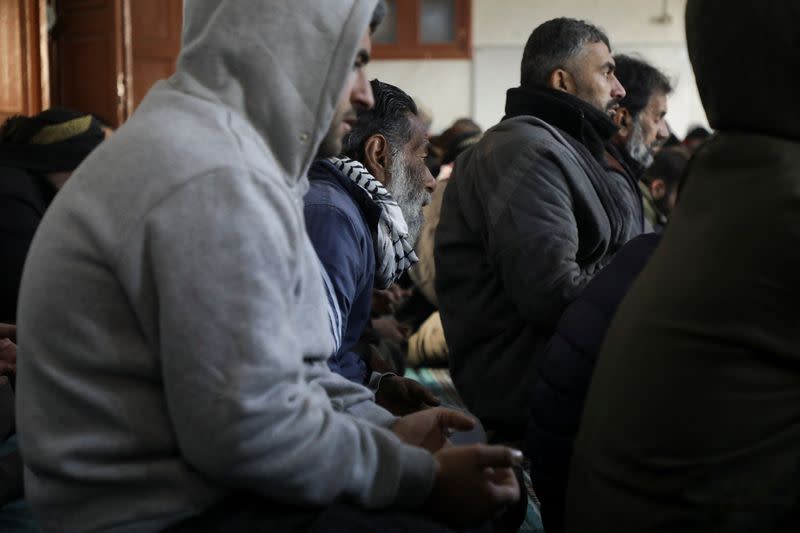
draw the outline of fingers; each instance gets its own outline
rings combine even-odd
[[[470,416],[460,411],[439,407],[441,408],[435,408],[436,415],[441,426],[461,431],[467,431],[473,429],[475,425],[474,419]]]
[[[515,476],[511,469],[502,469],[494,473],[493,479],[488,488],[491,499],[495,502],[501,504],[511,504],[519,501],[521,495],[519,485]]]
[[[476,445],[477,463],[482,467],[505,468],[521,464],[523,456],[521,451],[504,446],[492,445]]]
[[[426,407],[431,407],[440,405],[441,403],[440,399],[431,392],[425,389],[421,402],[425,404]]]
[[[16,373],[16,366],[13,364],[5,362],[0,362],[0,375],[7,375]]]
[[[415,400],[422,404],[427,404],[427,406],[435,406],[440,404],[440,400],[427,388],[413,379],[408,378],[404,378],[410,395],[415,398]]]
[[[16,341],[16,326],[10,324],[0,323],[0,338],[7,338],[12,341]]]

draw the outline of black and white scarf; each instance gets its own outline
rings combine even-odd
[[[370,174],[368,170],[359,162],[348,158],[330,158],[329,161],[349,179],[366,192],[369,197],[381,210],[381,214],[375,238],[376,264],[375,286],[382,289],[387,288],[418,260],[408,234],[408,227],[400,207],[380,181]]]

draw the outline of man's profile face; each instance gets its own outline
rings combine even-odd
[[[430,202],[431,194],[435,187],[435,181],[426,164],[429,146],[427,131],[419,117],[409,114],[411,133],[409,141],[400,147],[392,147],[387,164],[386,187],[400,207],[409,229],[409,237],[412,243],[416,241],[422,226],[423,220],[422,210],[423,206]]]
[[[669,132],[665,118],[667,111],[667,96],[662,92],[656,92],[651,95],[647,105],[632,122],[626,143],[626,147],[630,155],[641,164],[646,167],[651,165],[654,157],[660,147],[669,138]]]
[[[615,75],[615,62],[609,49],[605,43],[601,42],[587,43],[580,55],[573,59],[571,67],[568,71],[572,74],[575,84],[575,96],[583,100],[602,112],[612,116],[618,104],[619,100],[625,96],[625,91]]]
[[[371,109],[374,105],[374,97],[366,73],[366,66],[370,59],[371,47],[371,35],[368,28],[361,40],[352,69],[349,73],[339,98],[331,124],[318,150],[317,157],[322,158],[340,155],[342,148],[342,141],[345,135],[351,131],[357,120],[357,109]]]

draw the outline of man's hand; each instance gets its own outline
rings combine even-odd
[[[474,421],[470,416],[459,411],[439,407],[428,409],[400,418],[390,429],[402,440],[408,444],[424,448],[432,453],[436,453],[449,443],[448,436],[452,430],[467,431],[473,429]]]
[[[16,371],[16,345],[8,338],[0,338],[0,375],[5,375],[14,374]]]
[[[522,452],[502,446],[478,445],[445,448],[435,454],[439,466],[436,477],[434,487],[425,504],[426,511],[431,515],[449,525],[460,528],[478,525],[491,518],[505,506],[515,503],[520,499],[520,489],[511,467],[522,462]]]
[[[16,325],[10,324],[0,323],[0,338],[9,338],[12,342],[16,342]]]
[[[393,283],[389,288],[383,290],[377,289],[373,289],[372,308],[373,312],[379,315],[384,315],[393,314],[402,303],[411,296],[412,291],[407,289],[402,289],[397,283]]]
[[[425,409],[439,405],[440,401],[430,390],[414,380],[399,376],[387,376],[381,379],[379,388],[376,393],[376,403],[398,416],[404,416]]]
[[[399,345],[402,345],[406,343],[410,334],[409,328],[400,323],[392,316],[384,316],[384,317],[372,319],[371,322],[373,328],[381,338],[391,341]]]

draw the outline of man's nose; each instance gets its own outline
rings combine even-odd
[[[658,138],[661,140],[666,140],[670,137],[670,132],[668,127],[666,121],[662,119],[658,130]]]
[[[371,86],[367,78],[366,73],[362,70],[357,73],[357,78],[352,90],[350,100],[351,104],[357,109],[373,109],[375,102]]]
[[[613,76],[612,88],[611,93],[611,97],[620,100],[626,96],[626,92],[624,88],[615,75],[611,75]]]
[[[432,194],[435,190],[436,186],[436,181],[426,164],[425,171],[425,176],[423,182],[426,190]]]

